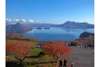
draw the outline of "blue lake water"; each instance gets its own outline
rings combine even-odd
[[[40,41],[52,41],[57,40],[68,41],[73,40],[79,37],[79,35],[85,31],[90,32],[94,32],[94,30],[92,29],[86,29],[88,30],[80,29],[68,29],[56,28],[58,27],[54,28],[55,27],[48,29],[34,29],[30,31],[23,34],[23,35],[27,37],[36,39]]]

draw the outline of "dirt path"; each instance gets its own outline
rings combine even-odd
[[[74,67],[94,67],[94,49],[88,48],[83,48],[75,47],[71,47],[73,48],[73,52],[71,58],[72,56],[71,61],[72,63],[73,61]]]

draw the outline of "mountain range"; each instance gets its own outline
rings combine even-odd
[[[83,23],[71,21],[66,21],[65,23],[61,24],[53,24],[39,23],[27,23],[29,22],[25,23],[17,22],[12,24],[12,23],[6,21],[6,32],[13,32],[22,33],[32,30],[34,28],[39,28],[37,29],[44,28],[57,27],[67,29],[71,28],[72,29],[85,29],[94,28],[94,25],[93,24]]]

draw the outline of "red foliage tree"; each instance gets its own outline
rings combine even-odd
[[[20,42],[11,43],[7,43],[6,48],[6,52],[12,54],[10,55],[16,56],[14,57],[22,63],[23,61],[28,55],[32,47],[32,45],[30,44],[24,43],[26,42],[22,42],[18,41]]]
[[[66,42],[58,41],[60,42],[51,42],[45,43],[42,47],[46,53],[50,54],[57,57],[67,57],[71,52],[71,48],[67,47],[66,44],[67,46]]]

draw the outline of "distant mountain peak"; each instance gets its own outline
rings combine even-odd
[[[71,21],[67,21],[63,24],[90,24],[87,22],[81,22]]]
[[[94,28],[94,25],[92,24],[86,23],[88,22],[80,22],[70,21],[66,21],[63,25],[62,23],[62,27],[67,28]]]

